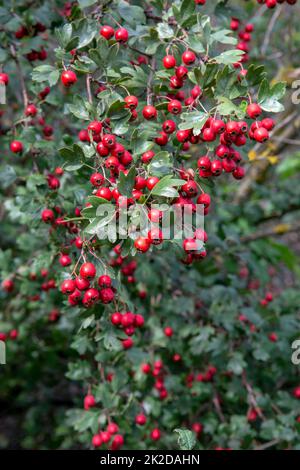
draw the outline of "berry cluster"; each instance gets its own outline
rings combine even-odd
[[[267,8],[272,9],[276,7],[278,5],[276,4],[281,4],[286,3],[290,5],[295,5],[297,2],[297,0],[257,0],[257,3],[261,4],[265,4]]]

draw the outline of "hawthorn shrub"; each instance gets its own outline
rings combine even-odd
[[[286,30],[296,1],[245,2],[180,0],[166,4],[160,1],[81,1],[70,3],[55,2],[55,8],[44,2],[20,2],[1,8],[1,91],[7,102],[1,108],[1,138],[4,155],[0,175],[2,193],[1,258],[2,278],[0,340],[6,344],[7,364],[1,367],[0,395],[8,428],[3,434],[3,447],[24,448],[164,449],[175,448],[226,449],[299,448],[300,369],[292,362],[292,344],[299,333],[298,259],[289,246],[290,236],[279,241],[272,236],[295,231],[293,216],[299,207],[297,155],[285,155],[276,166],[282,147],[281,133],[289,131],[294,114],[283,106],[286,88],[271,56],[263,57],[271,47],[271,28],[278,19],[280,27],[275,43],[279,51],[287,48],[279,31]],[[153,204],[192,214],[201,206],[206,226],[192,226],[192,236],[166,239],[159,223],[164,213]],[[128,214],[126,239],[116,236],[111,223]],[[154,226],[136,234],[141,225],[137,204]],[[267,12],[277,4],[281,16]],[[101,211],[109,202],[110,212]]]

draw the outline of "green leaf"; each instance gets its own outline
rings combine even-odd
[[[178,433],[178,444],[181,450],[191,450],[195,447],[196,443],[196,435],[192,431],[184,429],[175,429],[174,432]]]
[[[232,35],[232,31],[227,29],[223,29],[211,34],[211,43],[216,42],[214,41],[219,42],[225,44],[229,44],[233,45],[237,44],[237,40],[235,37],[229,36]]]
[[[149,169],[150,174],[160,177],[169,173],[172,167],[172,164],[170,160],[170,155],[169,153],[165,151],[161,151],[154,155],[148,167]]]
[[[98,0],[78,0],[79,4],[79,5],[82,9],[93,5],[98,2],[96,1]]]
[[[168,197],[178,197],[178,192],[175,188],[175,187],[179,187],[186,183],[185,182],[184,180],[172,178],[172,175],[168,175],[164,177],[154,186],[154,187],[151,192],[152,195]]]
[[[133,27],[137,26],[138,25],[142,25],[146,23],[146,17],[144,11],[144,9],[139,6],[135,5],[131,5],[128,3],[122,0],[121,0],[117,2],[117,8],[121,18],[126,18],[126,22]]]
[[[208,118],[208,114],[202,111],[194,111],[187,113],[183,113],[179,116],[183,122],[179,124],[179,129],[183,130],[192,129],[193,129],[194,136],[195,135],[199,135],[203,127],[203,126]]]
[[[174,32],[172,28],[166,23],[158,23],[157,26],[157,31],[160,39],[169,39],[173,37],[174,36]]]
[[[120,172],[119,175],[118,189],[119,191],[122,196],[126,196],[128,198],[132,197],[132,192],[134,185],[135,181],[136,171],[134,167],[132,167],[129,171],[127,175],[123,172]]]
[[[284,106],[279,102],[284,96],[286,92],[286,82],[279,82],[271,87],[268,80],[264,79],[261,84],[259,89],[258,96],[258,102],[264,111],[271,112],[280,112],[284,110]]]
[[[72,104],[68,104],[68,110],[76,117],[80,119],[87,120],[91,119],[89,118],[89,112],[87,108],[88,104],[88,102],[83,99],[81,95],[75,95],[73,98],[73,102]]]
[[[43,82],[48,82],[50,86],[54,86],[57,82],[59,78],[59,72],[54,66],[44,64],[34,68],[32,72],[32,80],[40,83]]]
[[[234,63],[239,62],[244,54],[244,52],[236,49],[226,51],[215,57],[212,59],[215,61],[219,64],[229,65]]]
[[[8,165],[7,165],[0,167],[0,186],[2,189],[6,189],[12,184],[13,184],[17,177],[15,170],[12,166]]]

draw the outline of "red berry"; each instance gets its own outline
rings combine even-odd
[[[125,97],[124,100],[126,104],[126,108],[133,110],[138,106],[138,98],[136,96],[132,95],[129,95]]]
[[[140,237],[136,239],[134,243],[134,246],[138,251],[143,252],[147,252],[149,249],[151,244],[149,239],[145,237]]]
[[[173,329],[170,327],[165,327],[164,332],[165,336],[170,337],[173,335]]]
[[[162,126],[163,131],[168,134],[172,134],[176,129],[176,123],[172,120],[165,120]]]
[[[26,116],[30,116],[32,117],[36,116],[36,115],[38,111],[35,105],[34,104],[31,104],[27,105],[27,106],[25,110],[25,114]]]
[[[112,38],[114,35],[114,30],[111,26],[105,25],[100,29],[99,33],[104,37],[104,38],[108,40]]]
[[[157,116],[157,111],[155,107],[151,105],[148,105],[144,107],[142,113],[144,118],[148,120],[153,119],[155,119]]]
[[[93,173],[90,178],[90,181],[93,186],[97,187],[101,186],[104,182],[104,178],[102,174],[98,173]]]
[[[181,113],[182,109],[182,105],[181,105],[180,101],[176,100],[171,100],[168,104],[168,111],[172,114],[176,115]]]
[[[112,283],[112,280],[110,276],[106,275],[103,275],[99,277],[98,282],[99,287],[103,287],[101,288],[107,287],[111,287]]]
[[[77,77],[75,73],[71,70],[65,70],[64,72],[63,70],[61,77],[61,81],[65,87],[69,87],[74,84],[77,80]]]
[[[67,279],[63,281],[61,285],[61,292],[64,294],[71,294],[75,291],[76,285],[74,280],[70,279]]]
[[[151,191],[154,187],[159,181],[159,178],[154,176],[149,178],[148,177],[146,185],[149,191]]]
[[[8,85],[9,81],[9,76],[5,73],[0,73],[0,84]]]
[[[262,111],[261,107],[257,104],[255,103],[251,103],[253,104],[248,105],[247,110],[246,109],[248,115],[251,119],[255,119],[261,115]]]
[[[15,140],[10,143],[10,150],[14,153],[21,153],[23,150],[23,146],[22,142]]]
[[[119,42],[123,43],[127,42],[129,35],[128,36],[128,31],[124,28],[120,28],[115,31],[115,38],[117,42]]]
[[[262,143],[268,140],[269,138],[269,134],[267,130],[264,128],[263,127],[256,129],[254,132],[254,138],[257,142]]]
[[[145,415],[144,414],[140,414],[136,416],[135,420],[136,424],[141,425],[139,426],[143,426],[146,423],[147,419]]]
[[[80,274],[81,278],[90,280],[94,278],[96,274],[96,268],[94,264],[89,262],[87,262],[83,264],[80,269]]]
[[[168,55],[163,58],[163,65],[166,69],[170,69],[175,67],[176,65],[176,61],[175,57],[171,55]]]
[[[44,209],[42,212],[42,219],[45,223],[49,223],[53,222],[55,217],[54,212],[50,209]]]
[[[183,54],[182,56],[182,60],[186,65],[190,65],[194,63],[196,59],[196,56],[194,52],[190,50],[186,50]]]
[[[151,431],[150,438],[155,441],[159,440],[161,438],[161,434],[159,429],[157,428],[156,428]]]
[[[88,131],[90,131],[94,134],[93,135],[101,134],[100,133],[102,129],[102,123],[99,121],[92,121],[88,126]]]

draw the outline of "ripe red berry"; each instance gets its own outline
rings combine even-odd
[[[178,132],[177,130],[176,136],[177,140],[182,143],[187,142],[190,136],[190,130],[179,130]]]
[[[0,84],[8,85],[9,81],[9,76],[5,73],[0,73]]]
[[[10,279],[7,279],[3,280],[1,285],[2,285],[3,290],[7,292],[12,292],[14,288],[14,282]]]
[[[100,197],[109,201],[112,199],[112,193],[110,189],[106,187],[104,187],[97,190],[96,195],[98,197]]]
[[[117,433],[119,429],[118,425],[112,422],[108,424],[107,428],[107,432],[112,435]]]
[[[23,150],[23,146],[22,142],[15,140],[10,143],[10,150],[14,153],[21,153]]]
[[[111,39],[114,35],[114,30],[111,26],[107,25],[105,25],[100,29],[99,33],[107,40]]]
[[[170,337],[173,335],[173,329],[170,327],[166,327],[165,326],[164,331],[165,336]]]
[[[37,108],[34,104],[31,104],[27,105],[27,106],[25,110],[25,114],[26,116],[30,116],[32,117],[36,116],[37,112],[38,112]]]
[[[89,394],[84,397],[84,409],[87,410],[90,408],[95,406],[96,404],[95,397],[91,394]]]
[[[141,425],[139,426],[143,426],[146,423],[147,419],[145,415],[144,414],[140,414],[136,416],[135,419],[136,424]]]
[[[123,43],[127,42],[129,36],[128,31],[124,28],[120,28],[115,31],[115,38],[117,42],[119,42]]]
[[[202,156],[204,157],[200,157],[197,163],[199,169],[202,170],[206,171],[210,170],[211,166],[211,162],[208,156]]]
[[[130,349],[133,345],[134,344],[132,339],[131,338],[127,338],[127,339],[122,340],[122,344],[124,349]]]
[[[147,252],[149,249],[151,244],[149,239],[145,237],[140,237],[136,239],[134,243],[134,246],[138,251],[143,252]]]
[[[269,138],[269,134],[267,130],[264,128],[263,127],[256,129],[254,132],[254,138],[257,142],[262,143],[268,140]]]
[[[130,109],[133,110],[138,106],[138,98],[135,96],[133,95],[129,95],[125,97],[124,100],[126,104],[126,106],[125,107]]]
[[[101,134],[100,133],[102,129],[102,123],[99,121],[92,121],[88,126],[88,131],[90,131],[94,134],[93,135]]]
[[[81,278],[89,280],[94,278],[96,274],[96,268],[94,264],[90,262],[86,262],[81,266],[80,270],[80,274]]]
[[[251,119],[255,119],[261,115],[262,111],[261,107],[256,103],[251,103],[253,104],[248,105],[247,110],[246,110],[248,115]]]
[[[111,287],[112,283],[112,280],[110,276],[106,275],[103,275],[98,278],[98,283],[99,287],[103,287],[101,288],[107,287]]]
[[[112,444],[112,449],[114,450],[118,450],[124,443],[124,439],[122,435],[118,434],[116,434],[113,439]]]
[[[154,187],[159,181],[159,178],[154,176],[153,177],[149,177],[147,180],[146,185],[149,191],[151,191]]]
[[[176,115],[181,113],[182,109],[182,105],[181,105],[180,101],[176,100],[171,100],[168,104],[168,111],[172,114]]]
[[[100,434],[97,434],[93,436],[92,441],[92,445],[96,448],[100,447],[103,443],[102,439]]]
[[[103,288],[105,289],[101,289],[99,293],[101,302],[104,304],[106,304],[111,303],[114,299],[115,296],[114,291],[110,288]]]
[[[119,326],[122,322],[122,314],[120,312],[116,312],[111,315],[111,323],[116,326]]]
[[[162,126],[163,131],[168,134],[172,134],[176,129],[176,123],[172,120],[165,120]]]
[[[62,84],[66,87],[70,87],[72,85],[77,81],[77,77],[75,73],[71,70],[64,70],[61,75],[61,80]]]
[[[175,67],[176,65],[176,60],[174,56],[170,55],[166,55],[163,59],[163,65],[166,69],[170,69]]]
[[[76,287],[75,281],[71,279],[67,279],[63,281],[61,285],[61,292],[64,294],[71,294],[75,291]]]
[[[104,176],[102,174],[98,173],[93,173],[90,178],[90,181],[93,186],[97,187],[101,186],[104,182]]]
[[[197,204],[202,204],[206,207],[209,207],[211,202],[211,200],[210,195],[206,193],[201,193],[197,199]]]
[[[159,429],[157,428],[156,428],[151,431],[150,438],[155,441],[159,440],[161,437],[161,433]]]
[[[196,86],[195,85],[191,91],[191,97],[194,99],[196,99],[200,97],[201,95],[202,97],[202,92],[201,88],[197,85]]]
[[[148,105],[144,107],[142,113],[144,118],[148,120],[153,119],[155,119],[157,116],[157,111],[155,107],[151,105]]]
[[[54,212],[50,209],[44,209],[42,212],[42,216],[41,214],[42,219],[45,223],[49,223],[53,222],[55,217]]]
[[[194,63],[196,59],[196,56],[194,52],[190,50],[186,50],[182,55],[182,60],[184,64],[189,65],[190,65]]]
[[[213,160],[211,163],[211,171],[214,176],[219,176],[222,172],[223,169],[222,164],[219,160]]]
[[[243,167],[238,166],[238,167],[235,168],[232,174],[234,178],[238,180],[243,179],[245,175],[245,171]]]
[[[152,150],[150,150],[146,152],[142,155],[141,159],[142,163],[147,164],[151,161],[155,154]]]

